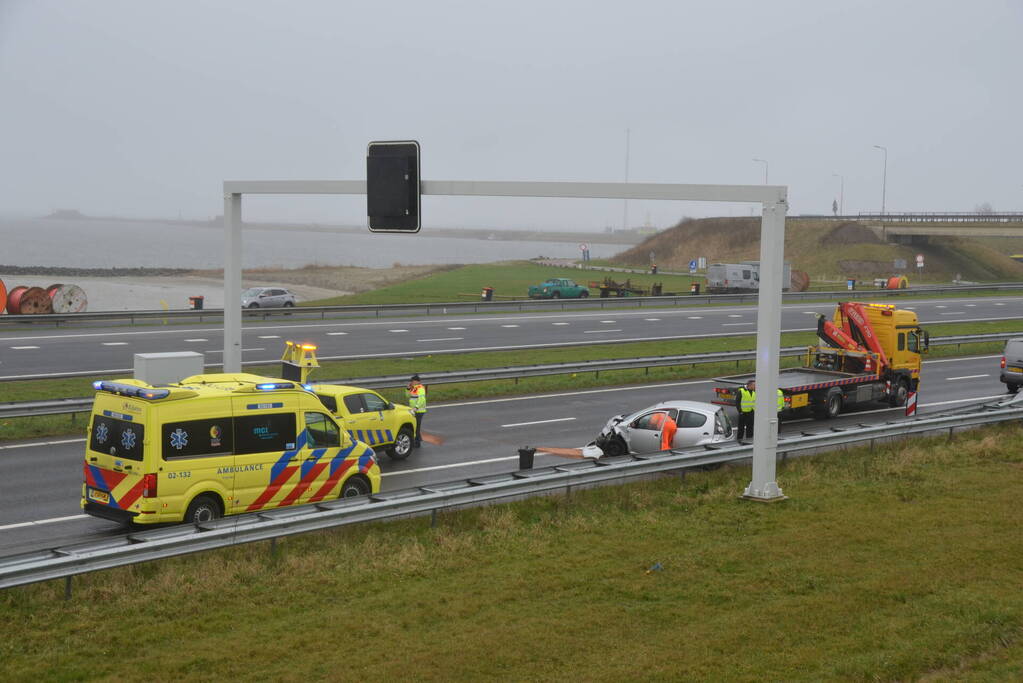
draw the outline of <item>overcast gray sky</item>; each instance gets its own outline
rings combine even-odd
[[[880,210],[883,153],[872,145],[886,145],[888,211],[968,211],[987,201],[996,210],[1023,209],[1023,78],[1023,2],[1018,0],[821,2],[772,0],[599,2],[576,0],[338,2],[326,0],[266,1],[0,0],[0,211],[34,213],[72,207],[91,214],[207,218],[223,211],[219,184],[225,179],[362,179],[369,140],[415,138],[421,142],[425,180],[543,180],[618,181],[624,178],[626,128],[631,132],[629,175],[634,182],[762,183],[767,159],[771,183],[789,185],[790,214],[829,212],[844,175],[845,213]],[[622,202],[424,198],[424,224],[601,228],[623,223]],[[246,200],[246,218],[364,222],[364,200],[298,197]],[[631,202],[630,224],[670,225],[684,215],[750,215],[748,206]]]

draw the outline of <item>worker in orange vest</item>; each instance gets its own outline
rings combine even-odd
[[[677,430],[677,423],[672,417],[670,413],[657,413],[652,416],[651,421],[651,427],[655,429],[660,429],[661,433],[661,440],[660,447],[662,451],[671,450],[673,439]]]

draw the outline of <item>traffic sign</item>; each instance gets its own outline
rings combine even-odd
[[[419,232],[421,224],[420,147],[418,141],[379,141],[369,143],[367,150],[367,210],[370,230],[376,232]]]
[[[581,243],[579,246],[580,250],[585,252],[586,251],[588,250],[588,244],[585,243]]]
[[[923,264],[924,262],[924,255],[922,254],[917,254],[916,256],[916,260],[917,264]]]
[[[690,273],[694,273],[697,269],[697,260],[694,259],[689,261],[689,269]]]

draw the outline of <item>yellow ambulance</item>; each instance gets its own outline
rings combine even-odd
[[[308,385],[243,373],[194,375],[172,384],[155,386],[133,379],[95,382],[96,394],[87,434],[81,506],[92,516],[133,524],[179,522],[200,523],[228,515],[379,492],[380,472],[373,449],[341,429]]]

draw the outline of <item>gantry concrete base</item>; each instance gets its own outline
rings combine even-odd
[[[752,482],[744,491],[740,498],[753,501],[771,503],[787,500],[787,496],[783,494],[782,490],[778,487],[776,482],[769,482],[761,489],[754,489]]]

